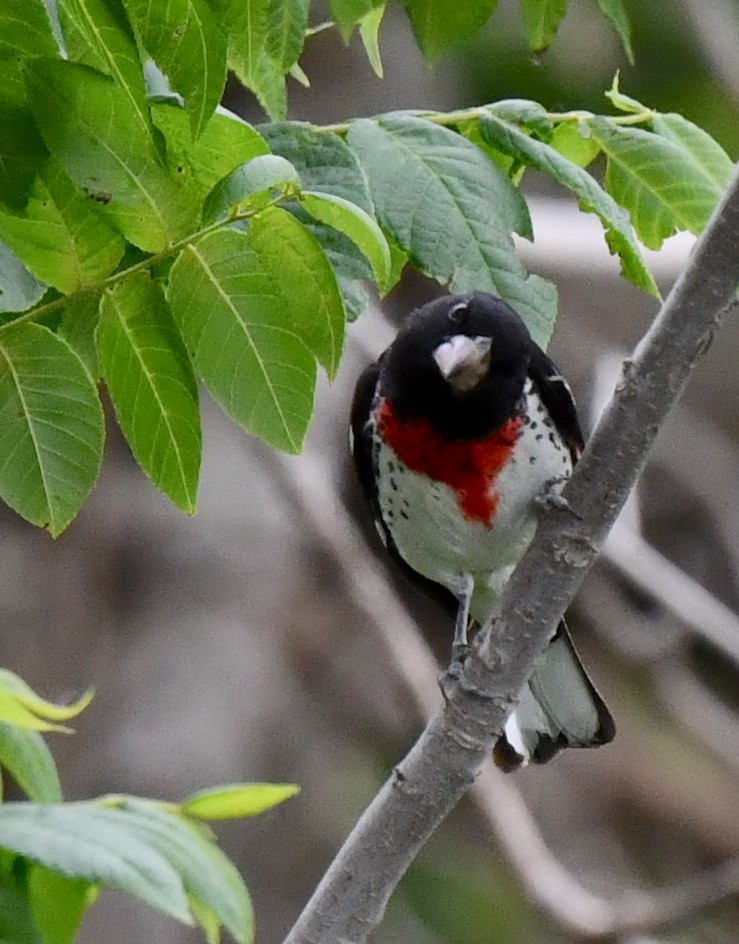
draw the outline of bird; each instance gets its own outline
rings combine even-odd
[[[485,291],[440,297],[413,311],[386,351],[363,371],[356,384],[351,409],[350,438],[357,477],[384,546],[402,571],[456,613],[451,656],[468,651],[468,626],[482,626],[536,532],[543,496],[555,501],[585,445],[571,388],[553,362],[535,342],[521,317],[502,299]],[[612,716],[583,668],[563,619],[536,664],[492,752],[498,766],[507,772],[529,763],[546,763],[565,747],[592,747],[610,742],[616,733]]]

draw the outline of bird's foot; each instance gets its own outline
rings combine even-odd
[[[542,491],[534,500],[535,504],[544,512],[554,509],[568,512],[579,519],[581,517],[572,507],[566,498],[561,495],[559,487],[567,481],[567,476],[552,479],[548,481]]]

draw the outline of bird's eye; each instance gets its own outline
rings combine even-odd
[[[449,320],[453,323],[459,323],[463,320],[464,316],[468,311],[468,304],[465,302],[459,302],[450,309],[448,315]]]

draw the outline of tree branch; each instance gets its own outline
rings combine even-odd
[[[706,350],[739,281],[739,173],[735,172],[726,194],[697,244],[687,270],[679,279],[632,360],[626,362],[623,377],[564,493],[569,511],[554,509],[543,517],[535,539],[513,575],[489,623],[479,634],[477,646],[460,672],[445,676],[445,703],[361,817],[288,936],[286,944],[363,942],[382,918],[388,898],[417,853],[475,779],[538,656],[597,555],[598,551],[640,472],[662,421],[681,395],[693,367]]]

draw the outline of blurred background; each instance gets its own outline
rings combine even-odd
[[[242,870],[254,897],[261,944],[281,941],[354,821],[423,726],[417,687],[435,704],[434,672],[414,627],[443,650],[451,631],[434,607],[387,570],[367,526],[347,457],[346,427],[353,383],[362,367],[386,346],[404,315],[442,289],[410,273],[390,298],[351,327],[340,376],[321,390],[305,456],[280,457],[224,420],[204,393],[205,455],[198,516],[190,520],[170,507],[137,469],[111,423],[102,480],[76,522],[58,542],[0,509],[0,661],[49,698],[73,697],[92,685],[98,694],[70,737],[52,738],[69,800],[114,790],[171,799],[218,782],[270,780],[302,784],[301,795],[261,817],[217,829],[224,846]],[[608,749],[566,752],[550,765],[491,782],[487,803],[464,802],[435,837],[396,893],[375,942],[424,944],[555,943],[593,939],[622,893],[672,886],[739,856],[739,507],[739,326],[733,318],[696,371],[685,401],[666,426],[633,501],[569,613],[581,654],[617,720],[619,736]],[[659,109],[680,111],[715,135],[734,159],[739,153],[739,6],[735,0],[656,0],[631,7],[636,65],[631,66],[594,2],[574,0],[553,49],[537,59],[527,52],[517,3],[503,0],[485,32],[430,72],[421,60],[401,7],[390,8],[380,33],[386,80],[376,80],[356,39],[347,50],[332,29],[310,39],[302,64],[313,87],[292,87],[291,117],[324,123],[401,107],[448,109],[511,97],[535,98],[551,107],[608,110],[602,94],[620,68],[622,91]],[[615,382],[619,365],[655,315],[657,304],[620,279],[595,221],[580,214],[571,199],[528,172],[524,184],[531,201],[536,242],[520,246],[526,265],[557,283],[562,303],[551,352],[573,384],[587,426]],[[85,921],[82,944],[189,944],[199,937],[125,897],[106,892]],[[660,930],[607,937],[620,942],[739,942],[739,903],[735,896]],[[692,240],[675,239],[651,263],[664,291],[685,264]],[[227,104],[251,121],[264,120],[253,104],[233,90]],[[722,873],[709,873],[708,884],[719,889]]]

